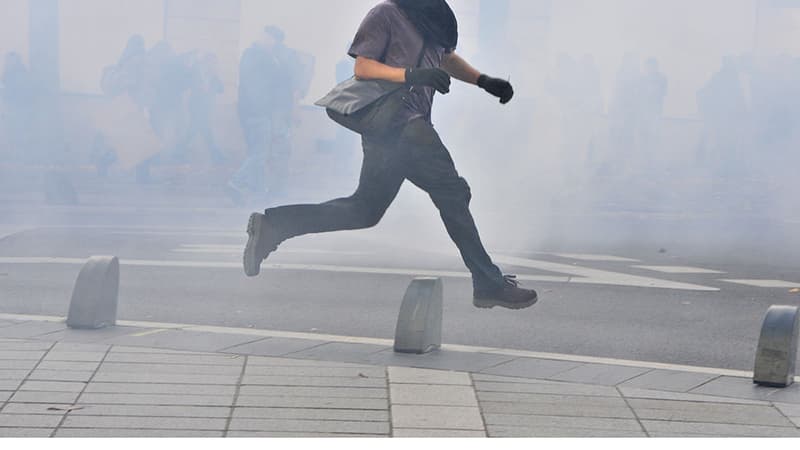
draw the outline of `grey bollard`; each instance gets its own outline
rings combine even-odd
[[[754,374],[754,383],[763,386],[784,388],[794,384],[796,360],[798,347],[798,324],[800,324],[800,308],[791,306],[772,306],[767,313],[762,329],[757,351]]]
[[[117,257],[94,256],[90,258],[81,271],[76,282],[72,296],[67,320],[67,324],[70,328],[83,329],[98,329],[116,325],[120,272],[119,267],[119,261]]]
[[[400,353],[423,354],[439,349],[441,345],[443,306],[443,285],[440,278],[418,278],[413,281],[406,292],[400,311],[396,329],[394,351]]]

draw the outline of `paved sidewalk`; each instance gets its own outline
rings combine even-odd
[[[800,387],[781,390],[755,387],[745,374],[704,368],[672,368],[658,364],[551,356],[501,350],[454,347],[426,356],[395,355],[383,340],[285,333],[262,330],[237,330],[170,324],[123,323],[112,329],[96,331],[70,331],[56,318],[24,318],[15,321],[4,315],[0,321],[0,436],[61,437],[202,437],[600,437],[739,436],[800,437]]]

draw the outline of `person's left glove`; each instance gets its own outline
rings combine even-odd
[[[512,86],[509,81],[490,77],[486,75],[481,75],[478,80],[478,86],[485,90],[492,95],[499,98],[501,104],[506,104],[510,102],[514,95],[514,91]]]

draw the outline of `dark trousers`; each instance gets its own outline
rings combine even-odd
[[[502,285],[504,279],[500,269],[494,264],[484,248],[469,208],[472,193],[465,179],[459,176],[449,152],[432,126],[424,120],[412,120],[397,137],[383,139],[363,138],[364,159],[358,188],[352,196],[317,205],[299,205],[287,206],[266,210],[267,219],[285,239],[310,234],[347,230],[365,229],[377,225],[399,192],[403,182],[407,179],[429,194],[440,213],[449,235],[457,246],[466,265],[472,273],[475,286],[484,288]]]

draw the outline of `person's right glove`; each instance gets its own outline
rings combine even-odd
[[[501,104],[506,104],[511,101],[514,95],[514,91],[512,86],[509,81],[490,77],[486,75],[481,75],[478,80],[478,86],[482,88],[492,95],[499,98]]]
[[[446,94],[450,92],[451,78],[449,74],[442,69],[434,68],[426,68],[412,69],[410,68],[406,70],[406,84],[410,86],[419,86],[432,87],[442,94]]]

